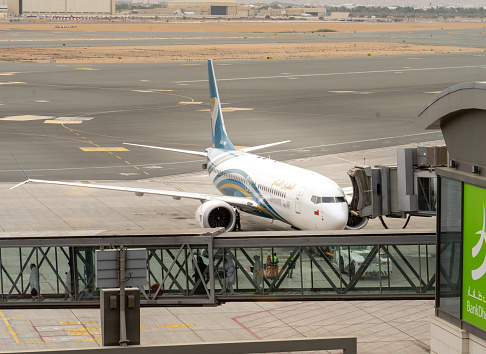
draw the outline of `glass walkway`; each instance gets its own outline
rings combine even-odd
[[[0,262],[0,299],[2,307],[45,306],[99,306],[99,290],[95,284],[95,250],[123,247],[129,248],[147,248],[147,284],[141,290],[142,305],[161,304],[216,304],[222,301],[264,300],[373,299],[433,298],[435,290],[436,248],[435,231],[376,230],[370,231],[296,232],[226,233],[214,229],[166,235],[147,234],[118,234],[93,232],[8,234],[1,235]],[[39,283],[40,294],[32,294],[32,283]]]

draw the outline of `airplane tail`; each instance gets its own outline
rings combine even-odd
[[[211,105],[211,109],[210,107],[211,115],[212,139],[213,147],[222,149],[231,150],[236,150],[232,143],[227,135],[225,127],[224,122],[217,86],[212,59],[208,59],[208,64],[209,86]]]

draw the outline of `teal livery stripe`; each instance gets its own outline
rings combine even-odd
[[[236,179],[229,177],[228,174],[231,174],[241,176],[243,181],[244,180],[248,181],[248,174],[241,170],[234,169],[225,171],[226,175],[220,173],[215,176],[214,181],[217,181],[216,186],[221,193],[225,195],[234,196],[249,197],[258,203],[260,214],[265,217],[272,218],[288,223],[285,219],[281,217],[264,197],[254,182],[249,180],[250,188],[244,183]]]

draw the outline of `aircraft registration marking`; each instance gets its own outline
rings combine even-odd
[[[130,151],[123,147],[81,147],[79,148],[83,151],[92,152],[98,152],[121,151]]]

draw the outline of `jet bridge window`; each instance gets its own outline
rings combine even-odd
[[[322,197],[312,196],[311,200],[314,204],[327,203],[343,203],[345,202],[345,198],[343,197]]]

